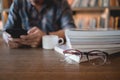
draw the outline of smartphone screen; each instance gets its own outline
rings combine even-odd
[[[27,30],[21,29],[6,29],[6,32],[10,34],[13,38],[20,38],[21,35],[27,35]]]

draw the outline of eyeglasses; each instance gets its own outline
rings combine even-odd
[[[95,65],[104,65],[107,61],[108,53],[103,51],[98,50],[94,50],[87,52],[82,52],[76,49],[69,49],[62,52],[65,54],[69,54],[76,55],[80,57],[81,60],[84,54],[85,55],[90,64]]]

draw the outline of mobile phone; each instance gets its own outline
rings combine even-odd
[[[27,30],[21,29],[6,29],[5,31],[10,34],[13,38],[20,38],[21,35],[27,35]]]

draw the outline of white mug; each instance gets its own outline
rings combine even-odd
[[[57,45],[62,45],[64,43],[64,39],[62,38],[60,38],[56,35],[46,35],[42,37],[42,43],[43,49],[55,49],[53,48]]]

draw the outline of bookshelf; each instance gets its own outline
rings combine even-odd
[[[0,14],[2,11],[2,0],[0,0]]]
[[[110,8],[109,6],[110,12],[110,27],[111,27],[117,30],[119,29],[120,31],[120,0],[110,0]]]
[[[110,29],[116,29],[114,30],[120,29],[120,0],[67,0],[70,5],[72,10],[74,14],[73,15],[74,20],[77,27],[78,28],[86,28],[84,29],[99,28],[108,29],[112,28]]]
[[[0,0],[0,30],[2,27],[2,14],[1,16],[2,12],[2,0]]]
[[[7,10],[5,9],[9,10],[10,7],[13,0],[3,0],[2,4],[3,2],[3,10]]]
[[[0,9],[1,7],[0,13],[1,15],[2,27],[0,27],[0,29],[1,31],[3,27],[7,20],[8,15],[9,11],[9,9],[13,0],[0,0],[1,4],[1,5]]]
[[[91,28],[92,25],[92,28],[105,28],[105,29],[109,28],[116,29],[120,29],[120,0],[67,0],[70,5],[72,10],[74,14],[73,15],[74,21],[75,19],[75,23],[78,29],[79,28],[85,28],[87,29]],[[1,6],[0,4],[1,8],[0,6],[1,10],[0,8],[0,14],[4,13],[3,16],[3,23],[4,25],[7,19],[7,16],[6,16],[9,11],[9,8],[13,0],[0,0]]]
[[[105,8],[92,7],[87,7],[89,8],[83,7],[79,7],[81,8],[73,8],[72,11],[104,11]]]

